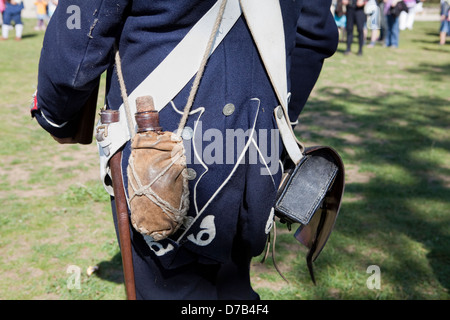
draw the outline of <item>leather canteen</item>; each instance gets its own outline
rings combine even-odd
[[[133,138],[131,146],[131,153],[127,169],[129,202],[131,211],[131,222],[134,228],[142,234],[150,236],[157,241],[161,240],[171,235],[178,230],[184,221],[189,207],[189,197],[188,180],[186,174],[186,161],[182,139],[171,132],[155,130],[141,132],[137,132]]]

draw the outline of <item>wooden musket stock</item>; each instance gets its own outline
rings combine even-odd
[[[112,177],[115,200],[118,229],[120,246],[122,258],[124,277],[126,292],[128,300],[136,300],[135,284],[133,264],[128,209],[122,178],[121,165],[121,160],[122,152],[118,151],[110,160],[111,177]],[[75,136],[68,138],[53,138],[58,142],[63,144],[67,143],[72,144],[78,143],[83,144],[89,144],[92,142],[96,109],[99,87],[99,82],[94,89],[85,105],[81,108]]]
[[[123,184],[121,168],[121,160],[122,152],[118,151],[110,160],[111,177],[112,177],[115,200],[117,220],[118,225],[119,239],[122,257],[123,268],[125,285],[127,297],[128,300],[136,300],[135,283],[133,266],[129,219],[127,203]]]

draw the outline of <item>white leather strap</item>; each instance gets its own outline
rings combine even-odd
[[[285,44],[284,26],[279,0],[240,0],[241,8],[268,74],[277,96],[280,104],[275,110],[275,115],[283,143],[292,161],[297,164],[302,159],[304,146],[297,139],[290,123],[288,112],[288,101]]]
[[[220,7],[220,1],[218,1],[198,22],[188,33],[185,37],[154,71],[129,95],[129,100],[131,111],[135,112],[135,101],[138,96],[149,95],[153,97],[155,109],[159,111],[167,105],[179,92],[196,73],[200,66],[208,40]],[[220,28],[213,46],[211,53],[214,51],[240,16],[241,12],[238,0],[229,0],[226,5]]]
[[[294,163],[298,164],[303,157],[302,149],[303,145],[299,145],[299,142],[294,133],[289,119],[286,115],[284,108],[280,105],[280,106],[276,107],[274,111],[279,131],[285,148],[289,156]]]
[[[281,105],[287,108],[287,86],[286,61],[283,20],[280,7],[279,0],[240,0],[242,11],[246,20],[268,74]]]

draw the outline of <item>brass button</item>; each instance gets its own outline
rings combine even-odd
[[[225,116],[229,116],[234,113],[235,109],[235,105],[231,103],[229,103],[225,105],[223,109],[223,113]]]

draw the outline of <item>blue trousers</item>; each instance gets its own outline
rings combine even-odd
[[[399,45],[399,18],[393,15],[387,15],[387,31],[385,41],[385,43],[387,47],[398,47]]]
[[[23,5],[16,5],[6,4],[6,8],[3,14],[3,23],[6,25],[11,25],[12,20],[13,21],[17,24],[23,24],[21,18],[21,11],[23,7]]]
[[[190,263],[174,269],[166,269],[155,259],[143,238],[134,228],[130,227],[134,271],[136,290],[136,299],[141,300],[259,300],[259,296],[251,287],[249,274],[251,255],[245,245],[237,238],[234,243],[231,260],[224,264],[210,263],[197,259],[189,252],[180,252]],[[118,238],[115,204],[113,197],[111,203],[116,232]]]

